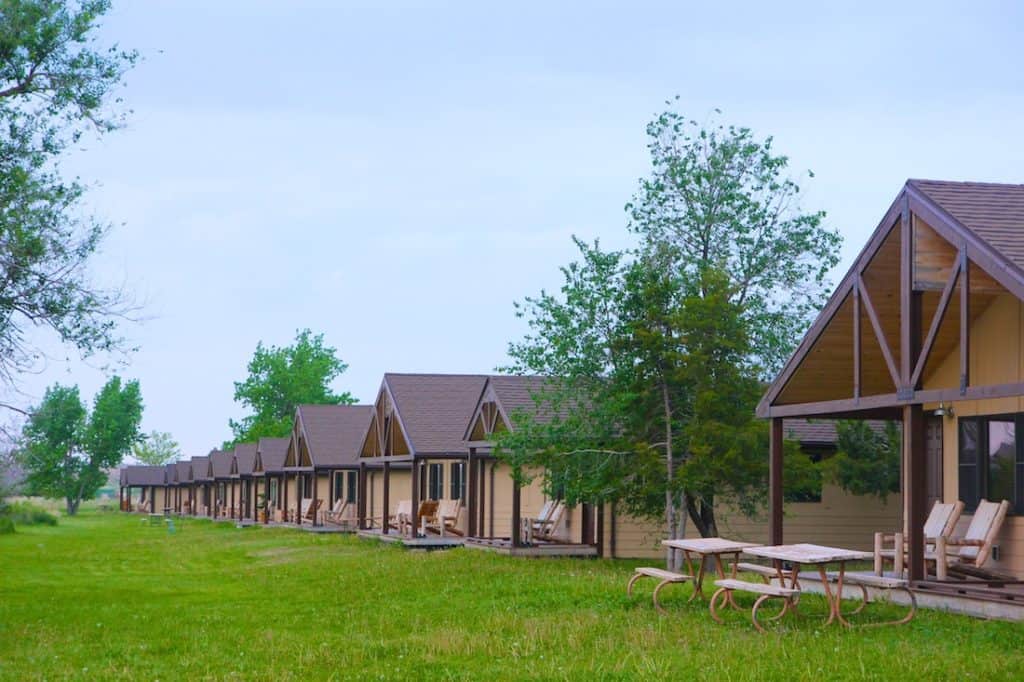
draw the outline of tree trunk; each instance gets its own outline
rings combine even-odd
[[[662,391],[665,426],[666,487],[665,496],[665,513],[668,535],[669,539],[676,539],[681,536],[680,531],[679,515],[672,492],[675,474],[673,442],[672,413],[667,383],[663,381],[661,386]],[[668,570],[677,571],[681,563],[678,550],[666,548],[666,566]]]
[[[687,511],[690,518],[694,523],[701,537],[717,537],[717,523],[714,512],[714,502],[713,498],[709,499],[703,498],[696,500],[691,497],[687,497]]]

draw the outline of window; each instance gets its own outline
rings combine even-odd
[[[960,498],[968,511],[975,509],[980,499],[994,501],[1009,500],[1015,512],[1024,511],[1024,452],[1024,443],[1016,438],[1017,427],[1024,424],[1024,415],[1016,415],[968,418],[959,419],[959,454],[958,465]]]
[[[440,463],[432,463],[428,465],[428,499],[433,500],[438,500],[442,499],[443,489],[443,465]]]
[[[313,475],[302,475],[302,483],[303,499],[311,499],[313,494]]]
[[[457,499],[465,502],[466,491],[465,468],[465,462],[453,462],[450,466],[450,499]]]
[[[333,477],[333,492],[332,499],[336,501],[342,499],[343,495],[344,481],[344,472],[334,472]]]
[[[279,507],[278,482],[278,478],[271,478],[269,481],[269,490],[268,501],[276,507]]]
[[[357,499],[358,480],[356,471],[348,471],[346,474],[347,481],[346,482],[346,495],[345,500],[349,503],[355,503]]]

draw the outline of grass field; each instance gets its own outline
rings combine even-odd
[[[754,632],[743,614],[733,614],[723,626],[710,621],[705,605],[683,603],[689,587],[681,587],[665,600],[672,615],[660,617],[649,604],[650,583],[631,601],[622,589],[634,563],[621,561],[511,559],[463,549],[425,555],[344,536],[319,536],[288,529],[244,528],[198,520],[178,521],[176,533],[143,525],[137,516],[90,511],[54,527],[30,527],[0,538],[0,679],[252,679],[297,680],[348,679],[613,679],[707,677],[724,679],[811,678],[950,679],[1019,679],[1024,669],[1024,626],[923,611],[910,626],[843,631],[808,615],[765,637]],[[820,597],[806,595],[802,607],[812,614],[825,611]],[[879,619],[894,614],[873,606]]]

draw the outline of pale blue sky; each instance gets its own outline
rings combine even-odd
[[[835,9],[828,3],[476,3],[206,2],[119,1],[103,32],[146,55],[123,93],[134,112],[128,128],[99,143],[88,141],[68,167],[97,185],[89,200],[99,214],[117,224],[95,265],[98,278],[128,284],[148,301],[149,322],[126,330],[141,349],[122,373],[140,379],[147,407],[143,428],[171,431],[190,455],[202,454],[228,436],[227,419],[241,414],[231,395],[257,342],[286,344],[300,326],[323,332],[351,368],[337,386],[371,402],[384,371],[487,372],[504,360],[506,343],[523,332],[511,302],[559,283],[558,267],[573,256],[570,234],[616,246],[627,243],[623,206],[647,168],[644,125],[676,93],[685,114],[702,120],[721,107],[724,119],[775,136],[777,148],[791,157],[794,174],[812,168],[818,177],[804,184],[806,209],[824,209],[846,239],[841,268],[845,268],[907,177],[1023,182],[1024,78],[1020,30],[1024,14],[1017,3],[850,3]],[[54,361],[24,385],[30,403],[53,381],[78,382],[89,396],[105,378],[96,368]]]

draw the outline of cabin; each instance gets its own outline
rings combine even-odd
[[[465,546],[524,556],[564,555],[627,558],[655,558],[663,555],[664,528],[660,520],[638,519],[619,512],[614,505],[585,505],[558,509],[556,500],[546,499],[539,474],[527,485],[517,489],[509,466],[493,456],[493,435],[515,428],[516,418],[542,419],[535,397],[543,393],[547,378],[532,376],[490,376],[486,383],[464,434],[469,455],[469,526]],[[853,495],[827,483],[818,491],[810,491],[786,501],[787,518],[794,541],[822,541],[823,537],[841,546],[867,550],[872,548],[875,529],[894,527],[898,520],[898,496],[894,494],[885,499]],[[815,461],[832,455],[837,447],[834,421],[787,420],[785,438],[796,442]],[[769,529],[764,518],[750,518],[724,503],[717,511],[720,528],[727,529],[730,539],[766,543]],[[524,523],[530,525],[532,538],[523,537]],[[871,421],[873,429],[882,430],[883,422]],[[542,531],[538,536],[532,532],[535,527]],[[689,534],[696,535],[690,523]]]
[[[279,523],[284,522],[284,463],[290,440],[289,438],[259,438],[253,466],[254,477],[257,481],[262,477],[261,491],[257,493],[257,502],[260,507],[260,520],[265,524],[272,522]]]
[[[192,484],[191,488],[192,498],[195,502],[191,513],[198,516],[210,516],[212,495],[211,490],[210,465],[209,456],[196,456],[191,459]]]
[[[384,377],[359,449],[360,477],[359,489],[368,491],[359,504],[358,524],[362,535],[398,540],[409,546],[445,546],[461,544],[466,530],[467,468],[468,453],[463,438],[465,427],[486,380],[484,375],[408,374],[387,373]],[[454,530],[442,538],[423,537],[424,523],[420,512],[432,507],[439,508],[443,503],[453,516],[446,524]],[[370,467],[379,467],[379,471],[370,472]],[[405,518],[398,519],[401,509]]]
[[[120,481],[120,496],[122,509],[129,511],[151,513],[159,513],[163,511],[165,505],[163,500],[167,477],[167,470],[165,466],[131,465],[122,469]],[[138,491],[138,498],[133,500],[133,491]]]
[[[192,475],[191,462],[187,460],[182,460],[174,463],[175,471],[176,495],[175,494],[174,505],[175,513],[182,515],[188,515],[192,514],[193,503],[192,490]]]
[[[251,521],[255,519],[255,500],[253,486],[253,469],[257,447],[257,443],[242,443],[235,446],[232,456],[230,475],[232,480],[233,494],[232,500],[237,500],[237,504],[232,503],[233,511],[232,518]]]
[[[210,478],[213,484],[214,500],[211,517],[216,519],[229,518],[233,517],[235,502],[234,496],[235,490],[231,476],[231,466],[234,452],[214,449],[209,453],[210,469]]]
[[[905,183],[835,291],[758,405],[758,415],[771,421],[769,541],[776,544],[792,540],[789,521],[783,514],[783,482],[786,474],[782,456],[785,422],[790,419],[891,419],[902,423],[903,444],[899,525],[907,534],[907,575],[915,589],[963,595],[977,590],[994,599],[1012,598],[1014,587],[1006,583],[981,585],[937,578],[934,562],[926,562],[925,520],[933,501],[962,502],[965,508],[954,535],[962,533],[986,501],[1008,503],[1009,513],[994,531],[994,543],[985,568],[1009,576],[1024,577],[1024,437],[1024,378],[1024,185],[913,180]]]
[[[366,405],[309,405],[297,406],[285,459],[285,468],[297,472],[289,515],[300,524],[341,526],[342,519],[354,529],[356,522],[358,491],[359,449],[373,412],[373,407]]]

